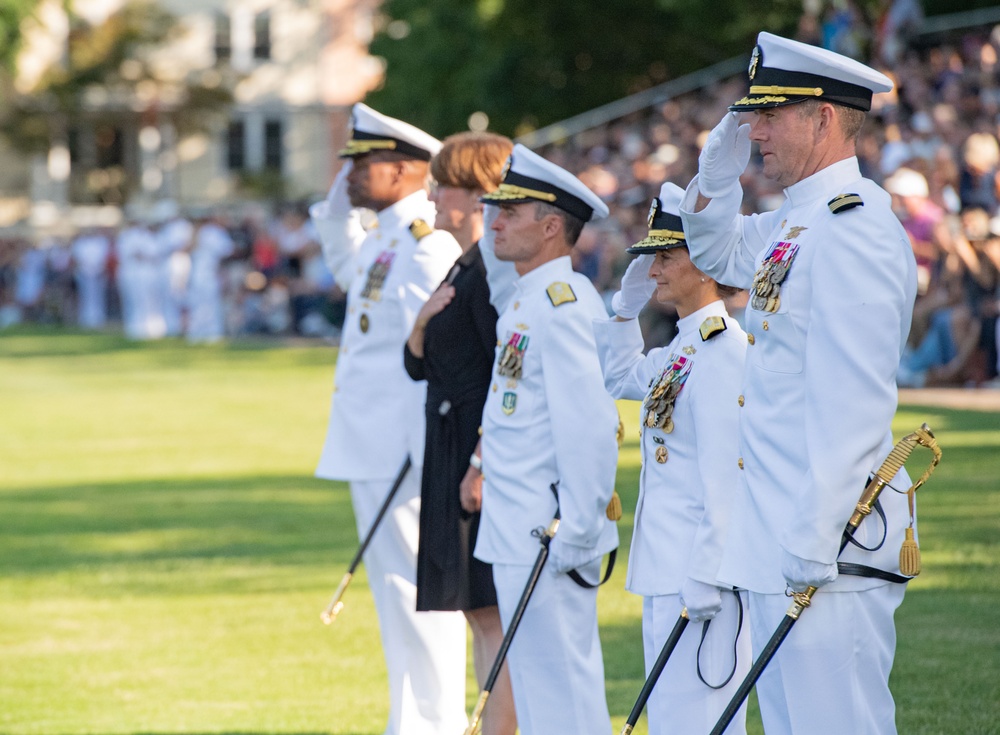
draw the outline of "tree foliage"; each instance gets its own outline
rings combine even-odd
[[[226,80],[219,72],[176,78],[176,72],[159,62],[155,52],[181,31],[174,17],[150,0],[140,0],[127,3],[99,23],[93,23],[67,9],[69,28],[63,57],[45,69],[32,89],[15,92],[12,74],[3,79],[5,105],[0,110],[0,133],[18,150],[24,152],[43,152],[56,143],[64,143],[71,128],[126,127],[168,119],[180,130],[205,127],[206,117],[226,108],[232,101],[231,89],[236,79]]]
[[[386,17],[370,51],[386,60],[386,79],[382,88],[370,96],[371,103],[388,114],[398,115],[440,136],[466,127],[469,115],[478,110],[488,114],[493,129],[509,134],[551,123],[747,51],[761,26],[789,33],[801,11],[801,0],[763,0],[749,16],[745,3],[723,0],[707,3],[702,0],[544,0],[387,0],[382,9]]]
[[[0,0],[0,68],[9,72],[13,70],[17,54],[20,49],[21,41],[21,24],[25,18],[32,14],[39,0]]]

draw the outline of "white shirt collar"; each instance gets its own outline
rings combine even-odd
[[[791,206],[795,207],[814,202],[819,198],[830,198],[842,193],[851,193],[843,190],[847,186],[858,181],[862,178],[857,157],[851,157],[837,162],[786,188],[784,192]]]

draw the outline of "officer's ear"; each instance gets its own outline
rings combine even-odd
[[[542,219],[542,230],[544,235],[548,238],[556,238],[565,240],[564,231],[564,221],[562,217],[551,212],[544,215]]]

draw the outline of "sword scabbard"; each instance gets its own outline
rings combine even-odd
[[[341,599],[351,581],[353,576],[351,572],[347,572],[342,578],[328,606],[321,614],[321,619],[324,624],[329,625],[333,623],[339,613],[343,609],[344,605]]]

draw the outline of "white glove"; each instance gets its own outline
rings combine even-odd
[[[655,256],[651,254],[643,254],[634,259],[629,265],[621,280],[621,288],[612,298],[612,308],[616,315],[624,319],[635,319],[648,302],[656,288],[656,283],[649,275],[649,269]]]
[[[559,573],[565,573],[584,566],[594,560],[597,556],[595,549],[588,547],[582,547],[567,543],[557,536],[550,541],[548,563]]]
[[[807,560],[783,550],[781,570],[788,586],[795,592],[803,592],[808,587],[820,587],[836,580],[838,573],[836,562],[829,564]]]
[[[325,215],[329,217],[347,217],[353,208],[348,195],[348,186],[347,177],[353,169],[353,159],[348,159],[335,178],[325,200],[327,204]]]
[[[749,161],[751,146],[749,138],[750,126],[747,124],[739,125],[739,113],[733,112],[726,114],[722,120],[711,132],[699,156],[698,187],[702,195],[710,199],[723,196],[736,186]]]
[[[700,622],[710,620],[721,610],[722,604],[721,594],[722,590],[717,586],[704,583],[689,577],[683,583],[680,594],[682,603],[687,609],[688,619],[693,622]]]

